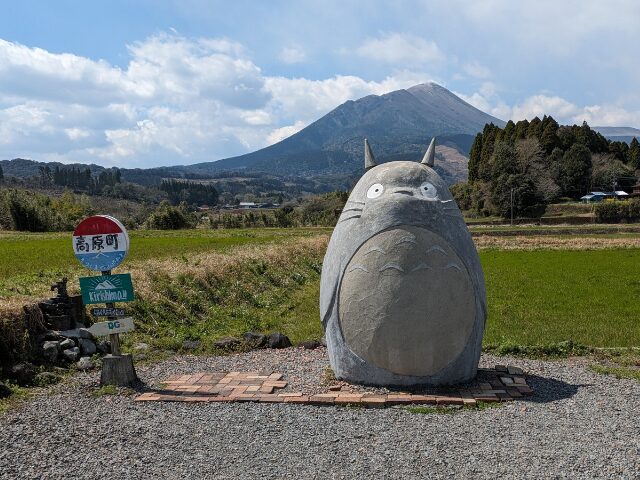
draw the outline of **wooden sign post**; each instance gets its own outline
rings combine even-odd
[[[129,238],[125,228],[116,218],[100,215],[86,218],[76,227],[73,236],[74,253],[80,262],[88,268],[101,272],[101,276],[79,278],[84,304],[104,303],[107,308],[91,310],[97,313],[107,313],[107,322],[97,323],[89,329],[96,336],[108,335],[110,340],[111,354],[102,358],[101,385],[131,386],[138,380],[131,355],[121,353],[119,333],[133,330],[133,319],[122,319],[112,314],[122,309],[116,309],[115,302],[133,301],[134,297],[130,274],[112,275],[112,269],[121,263],[129,250]],[[116,321],[126,323],[126,329],[121,325],[115,326]]]

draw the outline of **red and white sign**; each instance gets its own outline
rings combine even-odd
[[[103,272],[113,269],[123,261],[129,249],[129,239],[125,226],[115,218],[103,214],[86,218],[77,226],[73,234],[73,247],[75,256],[85,266],[90,269]]]

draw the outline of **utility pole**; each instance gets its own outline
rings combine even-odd
[[[513,212],[514,194],[514,190],[515,189],[511,188],[510,195],[510,200],[511,218],[511,226],[513,226]]]

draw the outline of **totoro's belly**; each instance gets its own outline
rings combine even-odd
[[[473,328],[476,313],[474,289],[465,265],[443,238],[427,230],[415,227],[399,227],[377,234],[362,245],[348,264],[340,287],[339,298],[339,314],[341,329],[347,344],[359,357],[377,366],[401,375],[428,376],[435,374],[455,360],[465,347]]]

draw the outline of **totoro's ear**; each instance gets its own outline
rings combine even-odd
[[[365,170],[367,170],[377,165],[375,161],[375,158],[370,147],[367,139],[365,138],[364,142],[365,160]]]
[[[430,167],[434,167],[435,155],[435,137],[433,137],[433,138],[421,162],[421,163],[426,165]]]

